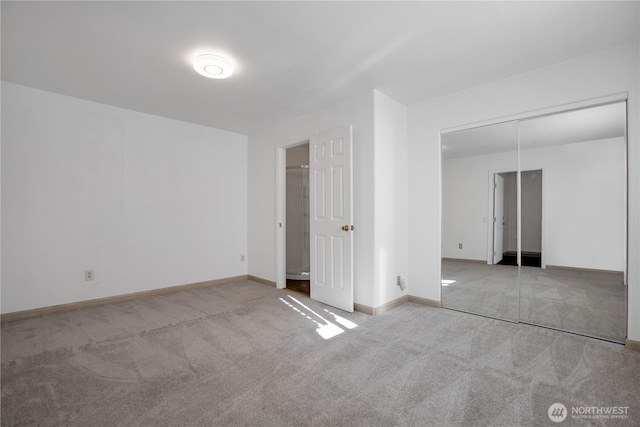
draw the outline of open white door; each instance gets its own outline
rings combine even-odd
[[[498,264],[503,258],[503,247],[504,225],[504,178],[496,173],[494,176],[494,206],[493,229],[493,264]]]
[[[311,275],[310,298],[352,313],[354,308],[353,291],[353,254],[352,169],[352,130],[350,126],[314,136],[310,140],[309,170],[310,186],[310,256],[311,260],[310,271]]]

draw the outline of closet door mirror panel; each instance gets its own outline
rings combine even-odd
[[[519,121],[521,176],[522,267],[520,273],[520,321],[616,341],[623,342],[626,335],[627,290],[625,285],[626,257],[626,104],[622,102]]]
[[[441,134],[442,164],[442,301],[443,307],[516,322],[519,318],[518,272],[517,261],[517,167],[518,163],[517,142],[517,123],[512,121],[450,133]]]

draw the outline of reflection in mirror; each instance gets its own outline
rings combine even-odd
[[[520,321],[616,341],[623,342],[626,335],[626,288],[625,284],[626,252],[626,104],[623,102],[520,121],[519,133],[521,153],[522,183],[521,193],[522,263],[520,275]],[[524,261],[528,251],[541,257],[540,266],[533,266]]]
[[[442,157],[442,303],[444,307],[517,322],[519,317],[518,270],[516,265],[517,237],[517,122],[508,122],[445,134],[441,135]]]

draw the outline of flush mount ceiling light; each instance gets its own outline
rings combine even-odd
[[[232,75],[233,71],[231,64],[227,59],[218,55],[208,54],[198,55],[194,61],[193,66],[196,72],[205,77],[217,79],[224,79]]]

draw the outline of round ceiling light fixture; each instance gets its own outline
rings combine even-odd
[[[233,74],[233,69],[229,61],[225,58],[221,56],[212,54],[205,54],[197,56],[194,61],[193,66],[196,72],[203,76],[208,78],[221,79],[227,78]]]

